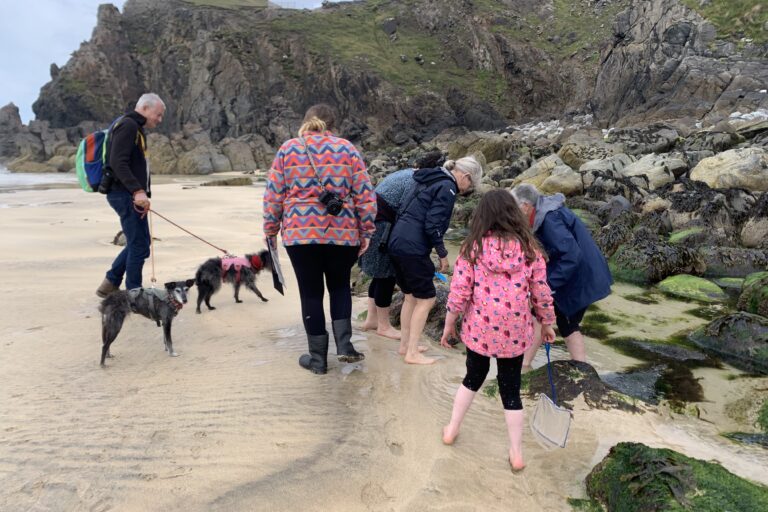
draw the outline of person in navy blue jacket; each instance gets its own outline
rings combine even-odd
[[[512,194],[523,213],[529,218],[532,229],[548,255],[547,270],[548,283],[553,293],[557,326],[560,334],[565,340],[572,359],[578,361],[587,361],[583,337],[580,331],[580,324],[588,307],[609,295],[613,281],[605,258],[592,238],[588,229],[578,217],[564,205],[565,197],[560,193],[550,196],[542,196],[533,185],[525,184],[513,188]],[[529,369],[540,344],[540,339],[535,341],[525,355],[523,365]]]
[[[482,176],[482,167],[474,157],[465,157],[455,161],[449,160],[441,167],[419,170],[412,175],[416,187],[404,198],[391,231],[388,248],[396,274],[396,279],[405,297],[401,312],[401,337],[399,353],[404,356],[404,362],[411,364],[432,364],[436,360],[422,355],[418,343],[429,313],[435,301],[436,291],[433,281],[435,270],[430,255],[434,248],[440,260],[440,270],[444,272],[449,269],[448,254],[442,239],[449,225],[457,193],[470,194],[480,183]]]

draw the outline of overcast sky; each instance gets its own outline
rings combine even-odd
[[[27,0],[20,2],[13,0],[0,0],[0,107],[12,102],[19,107],[22,120],[26,125],[33,118],[32,103],[37,99],[41,87],[50,80],[50,64],[55,63],[61,68],[83,41],[89,40],[96,23],[97,6],[101,3],[111,3],[107,0]],[[323,0],[278,0],[274,3],[294,8],[319,7]],[[111,1],[122,10],[124,0]]]

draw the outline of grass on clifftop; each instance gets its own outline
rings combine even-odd
[[[241,7],[259,7],[266,8],[268,5],[268,0],[183,0],[189,3],[200,6],[208,6],[225,8],[229,8],[231,9]]]
[[[761,44],[768,42],[768,30],[764,29],[768,21],[768,4],[763,0],[710,0],[705,3],[698,0],[681,0],[685,5],[708,20],[716,27],[719,37],[725,39],[738,40],[744,37],[751,39],[756,43]]]
[[[297,11],[273,20],[270,25],[274,31],[303,35],[309,43],[308,47],[319,55],[330,55],[355,69],[370,71],[386,81],[401,87],[409,94],[414,94],[427,90],[442,90],[452,86],[471,92],[497,105],[505,99],[506,86],[502,77],[493,72],[461,69],[449,58],[445,58],[440,34],[430,34],[403,15],[399,9],[405,2],[391,2],[383,0],[370,0],[361,4],[351,4],[338,9],[321,10],[312,12]],[[395,18],[397,22],[396,40],[392,41],[382,28],[382,23],[389,18]],[[416,55],[422,55],[424,62],[421,66],[415,60]],[[406,62],[401,61],[400,55],[408,57]]]

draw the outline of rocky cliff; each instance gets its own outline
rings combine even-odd
[[[155,91],[167,100],[166,120],[152,139],[154,168],[161,172],[206,172],[267,166],[272,149],[296,130],[305,107],[322,100],[338,106],[344,120],[340,132],[366,148],[418,144],[452,128],[491,130],[533,119],[568,119],[589,113],[597,126],[637,124],[655,120],[684,118],[712,125],[735,110],[751,111],[768,106],[767,30],[759,23],[768,16],[759,1],[738,3],[756,5],[741,32],[721,20],[708,21],[706,9],[693,10],[678,0],[375,0],[326,4],[316,11],[236,7],[228,2],[127,0],[122,14],[112,5],[101,5],[93,35],[61,69],[52,65],[51,78],[33,107],[38,120],[21,128],[9,106],[0,117],[0,158],[22,158],[13,167],[23,171],[55,156],[68,155],[78,138],[132,105],[142,91]]]

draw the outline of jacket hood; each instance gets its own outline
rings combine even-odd
[[[532,229],[535,233],[543,222],[547,213],[554,211],[562,207],[565,203],[565,197],[562,193],[557,193],[550,196],[540,196],[535,207],[535,216]]]
[[[506,240],[499,240],[495,235],[483,237],[483,253],[477,260],[494,273],[516,273],[525,263],[525,257],[520,242],[514,239]]]
[[[451,179],[455,184],[455,180],[450,172],[441,167],[429,168],[416,170],[413,174],[413,178],[416,182],[428,185],[440,180],[447,178]]]

